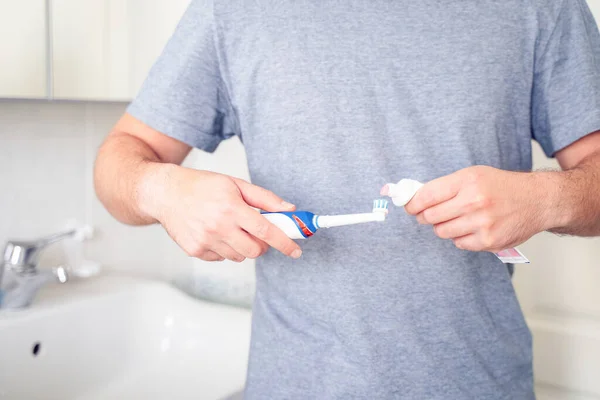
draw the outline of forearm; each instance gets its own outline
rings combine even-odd
[[[158,192],[166,186],[160,182],[168,179],[169,171],[174,165],[161,162],[157,154],[143,141],[133,136],[125,134],[112,134],[100,148],[96,162],[94,174],[94,180],[97,196],[111,214],[121,222],[132,225],[145,225],[158,222],[151,211],[156,207],[151,203],[161,197]]]
[[[554,172],[538,172],[540,194],[540,205],[546,208],[547,222],[547,230],[559,234],[565,234],[579,236],[600,236],[600,152],[596,152],[585,159],[575,167],[566,171]]]

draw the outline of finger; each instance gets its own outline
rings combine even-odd
[[[225,242],[215,242],[211,247],[212,251],[227,259],[238,263],[244,261],[245,257],[241,254],[235,250]]]
[[[453,241],[456,247],[460,249],[472,251],[486,251],[494,253],[500,252],[503,247],[510,247],[510,245],[500,246],[493,246],[489,239],[484,236],[483,237],[481,232],[478,232],[470,234],[454,239]]]
[[[240,212],[239,219],[241,228],[253,236],[261,240],[282,253],[293,258],[299,258],[302,253],[301,248],[278,228],[261,215],[249,208],[248,208]]]
[[[453,239],[453,242],[456,248],[463,250],[468,250],[473,251],[475,248],[476,241],[477,239],[475,234],[469,234],[464,236]]]
[[[489,250],[482,244],[482,240],[480,237],[479,233],[473,233],[455,239],[453,240],[454,244],[458,249],[477,252]]]
[[[212,251],[207,251],[200,257],[198,258],[202,259],[202,260],[210,262],[223,261],[225,258],[218,254]]]
[[[471,219],[473,218],[466,216],[464,217],[460,217],[434,226],[434,231],[437,236],[443,239],[453,239],[458,238],[477,232],[477,226],[476,222]]]
[[[388,196],[390,192],[390,189],[388,184],[385,184],[380,191],[380,195],[383,196]]]
[[[460,200],[458,196],[434,206],[426,209],[419,213],[416,217],[417,221],[422,224],[427,224],[434,225],[455,219],[466,214],[464,200]]]
[[[416,215],[427,209],[445,201],[449,200],[457,195],[460,189],[462,180],[461,174],[457,172],[440,178],[435,179],[427,183],[417,191],[415,195],[409,203],[405,207],[405,209],[409,214]]]
[[[249,205],[265,211],[273,212],[284,211],[294,211],[295,206],[285,201],[270,191],[261,187],[251,184],[240,179],[234,179],[239,189],[245,202]]]
[[[246,258],[255,259],[264,254],[268,248],[268,245],[262,241],[252,236],[239,228],[228,235],[224,242],[228,244],[233,249]]]

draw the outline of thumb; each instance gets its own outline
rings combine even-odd
[[[240,191],[245,202],[249,205],[260,209],[264,211],[272,212],[285,211],[291,211],[295,210],[295,206],[285,201],[271,191],[249,183],[240,179],[235,179],[235,182],[240,190]]]

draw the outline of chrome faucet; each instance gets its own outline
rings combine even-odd
[[[39,290],[46,284],[52,281],[63,283],[68,281],[67,269],[63,266],[57,267],[47,271],[43,271],[38,268],[38,263],[41,252],[48,246],[63,239],[74,238],[80,233],[80,229],[72,229],[67,231],[52,235],[41,239],[30,241],[8,241],[5,246],[2,262],[0,264],[0,309],[16,309],[28,307]]]

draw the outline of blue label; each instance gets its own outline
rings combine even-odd
[[[310,212],[304,211],[297,211],[295,212],[279,212],[275,213],[267,212],[261,212],[261,214],[279,214],[284,215],[291,219],[295,223],[302,235],[306,238],[312,236],[317,230],[313,222],[314,218],[314,214]]]

